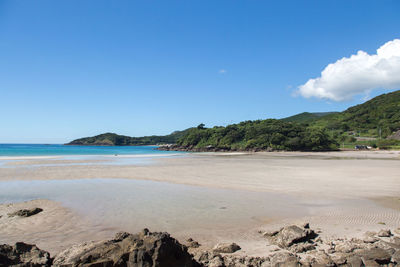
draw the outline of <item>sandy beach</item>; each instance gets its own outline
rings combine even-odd
[[[110,238],[115,232],[122,230],[134,232],[146,227],[156,231],[168,231],[183,242],[189,237],[193,237],[205,247],[211,247],[220,242],[237,242],[244,248],[239,252],[248,255],[264,255],[268,253],[265,242],[257,233],[293,223],[310,222],[314,229],[322,229],[325,237],[357,237],[368,231],[377,231],[383,228],[398,229],[400,223],[400,153],[395,151],[349,151],[345,152],[311,153],[287,152],[277,153],[199,153],[162,157],[147,158],[142,161],[129,162],[129,156],[73,159],[60,157],[2,158],[0,166],[1,200],[4,204],[0,205],[0,240],[4,243],[11,243],[22,240],[34,243],[54,253],[70,245],[85,241]],[[7,217],[7,214],[18,209],[41,206],[43,212],[28,218]],[[13,200],[13,190],[25,193]],[[92,203],[89,198],[97,200],[97,205]],[[135,193],[134,188],[139,188],[141,193]],[[81,197],[87,193],[87,200]],[[167,219],[157,220],[157,216]]]

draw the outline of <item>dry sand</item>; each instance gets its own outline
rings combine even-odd
[[[235,227],[235,220],[226,225],[226,230],[199,230],[186,222],[181,224],[181,229],[172,231],[181,241],[188,237],[193,237],[208,247],[213,246],[217,242],[234,241],[241,245],[244,253],[251,255],[263,255],[268,251],[265,240],[258,235],[256,231],[278,228],[282,225],[309,221],[313,228],[322,228],[322,236],[352,237],[361,235],[366,231],[386,228],[397,229],[400,225],[400,152],[366,151],[350,152],[308,153],[295,152],[291,153],[211,153],[191,154],[179,157],[151,159],[152,164],[115,165],[110,162],[118,159],[110,157],[109,162],[103,158],[100,165],[87,160],[62,162],[58,156],[52,167],[51,159],[27,158],[17,160],[3,159],[0,168],[0,181],[4,182],[12,180],[52,180],[94,178],[121,178],[158,181],[196,186],[206,188],[219,188],[259,193],[267,193],[271,192],[296,198],[307,214],[286,219],[278,214],[265,214],[265,218],[246,227]],[[0,206],[0,241],[7,242],[22,240],[37,243],[45,249],[56,252],[66,246],[80,241],[97,240],[110,237],[118,228],[102,224],[81,216],[59,203],[41,200],[37,202],[29,202]],[[8,218],[5,214],[11,210],[28,206],[39,206],[45,209],[43,213],[27,218]],[[258,206],[254,203],[249,209],[256,211]],[[298,205],[293,206],[293,210],[298,209]]]

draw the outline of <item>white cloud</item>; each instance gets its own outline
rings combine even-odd
[[[219,72],[220,74],[224,74],[227,73],[227,70],[223,69],[220,69]]]
[[[304,84],[298,87],[297,93],[304,97],[309,98],[314,97],[322,99],[328,99],[336,101],[340,101],[351,100],[355,95],[362,94],[368,96],[371,91],[375,89],[381,89],[388,90],[400,88],[400,39],[395,39],[384,44],[378,49],[376,54],[369,54],[363,51],[358,51],[357,54],[337,60],[335,63],[330,64],[321,72],[321,76],[314,79],[310,79]]]

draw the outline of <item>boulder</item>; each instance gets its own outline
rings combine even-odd
[[[379,231],[377,235],[379,236],[377,237],[390,237],[392,235],[390,230],[388,229],[383,229]]]
[[[349,254],[339,253],[334,253],[336,254],[332,254],[331,257],[332,261],[334,262],[336,266],[340,266],[346,264],[347,260],[347,259],[349,256]]]
[[[400,250],[396,251],[392,256],[392,261],[398,264],[400,264]]]
[[[203,251],[196,253],[194,256],[195,260],[199,262],[204,264],[208,262],[213,258],[219,254],[208,251]]]
[[[33,208],[31,209],[22,209],[12,213],[9,213],[8,216],[11,217],[17,216],[22,217],[29,217],[39,213],[43,211],[43,209],[39,208]]]
[[[360,257],[355,255],[347,257],[346,261],[347,265],[347,266],[352,267],[362,267],[363,265],[363,263]]]
[[[36,245],[32,245],[21,242],[17,242],[14,246],[6,245],[0,245],[0,266],[8,266],[31,267],[42,267],[51,266],[52,260],[49,253],[43,250],[39,249]]]
[[[314,267],[315,266],[335,266],[335,264],[334,262],[329,255],[322,251],[320,251],[315,254],[314,253],[314,258],[311,265]]]
[[[378,241],[379,241],[379,239],[374,237],[368,236],[364,238],[363,237],[363,242],[366,243],[374,243]]]
[[[224,261],[222,257],[223,256],[218,255],[216,256],[210,260],[206,266],[211,267],[223,267],[225,266]]]
[[[269,235],[265,234],[263,235],[265,236],[269,239],[271,243],[275,244],[282,248],[287,248],[297,243],[310,241],[316,237],[317,237],[317,235],[313,230],[301,227],[294,225],[290,225],[292,226],[288,226],[284,227],[278,231],[274,232],[271,232]]]
[[[213,249],[214,252],[219,253],[233,253],[241,249],[241,247],[235,243],[219,243],[221,244],[217,244]]]
[[[263,236],[268,238],[274,236],[280,232],[276,230],[274,231],[268,231],[263,233]]]
[[[270,266],[277,267],[285,266],[290,267],[295,267],[300,266],[300,264],[299,260],[294,254],[286,252],[281,252],[276,254],[275,254],[270,257]]]
[[[167,233],[151,232],[146,229],[137,234],[131,234],[123,232],[116,235],[114,239],[106,241],[86,243],[72,247],[58,254],[54,260],[54,265],[59,266],[132,266],[130,267],[155,266],[165,267],[172,266],[180,266],[185,267],[200,266],[187,251],[187,248],[181,244]]]
[[[368,249],[362,249],[356,253],[356,254],[360,256],[364,263],[364,264],[368,266],[367,263],[372,264],[371,262],[375,261],[376,263],[381,264],[386,264],[390,263],[391,259],[391,255],[385,250],[381,248],[372,248]]]

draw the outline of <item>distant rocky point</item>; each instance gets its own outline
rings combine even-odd
[[[163,136],[159,136],[153,135],[154,136],[135,137],[131,137],[117,134],[113,133],[106,133],[98,135],[91,137],[87,137],[74,140],[64,145],[73,145],[96,146],[129,146],[152,145],[172,143],[176,143],[179,138],[183,136],[186,132],[186,130],[182,131],[176,131],[168,135]]]

